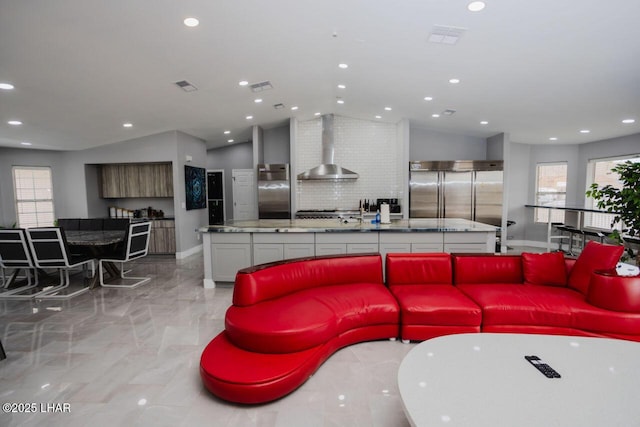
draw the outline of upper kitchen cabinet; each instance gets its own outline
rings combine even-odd
[[[131,163],[129,164],[107,164],[101,165],[101,198],[140,198],[173,197],[173,175],[171,163]]]

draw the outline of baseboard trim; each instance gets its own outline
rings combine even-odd
[[[203,245],[201,244],[184,251],[180,252],[176,252],[176,259],[183,259],[195,254],[203,251]]]

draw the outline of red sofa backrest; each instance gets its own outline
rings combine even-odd
[[[410,284],[452,284],[452,268],[450,255],[446,253],[390,253],[386,255],[386,282],[388,286]]]
[[[354,283],[379,283],[383,285],[381,254],[368,254],[366,255],[344,255],[306,258],[260,265],[241,270],[237,273],[234,287],[233,304],[237,306],[246,306],[293,293],[302,290],[316,287]]]
[[[454,284],[477,284],[500,283],[523,283],[524,281],[521,258],[519,255],[467,254],[452,254],[454,277]]]

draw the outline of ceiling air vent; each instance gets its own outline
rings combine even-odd
[[[197,88],[186,80],[182,80],[182,81],[175,82],[175,84],[186,92],[192,92],[197,90]]]
[[[434,43],[446,44],[453,45],[457,43],[459,39],[464,33],[466,30],[466,28],[459,27],[447,26],[436,25],[429,36],[428,41]]]
[[[259,92],[267,90],[274,89],[273,88],[272,84],[268,81],[263,81],[263,82],[252,84],[249,86],[252,92]]]
[[[284,104],[280,103],[278,103],[273,105],[274,109],[282,109],[284,108]]]
[[[451,116],[456,113],[456,110],[450,109],[446,109],[440,114],[443,116]]]

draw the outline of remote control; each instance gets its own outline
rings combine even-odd
[[[548,378],[561,378],[561,375],[547,364],[542,361],[538,356],[532,355],[530,356],[525,356],[525,359],[535,367],[543,374]]]

